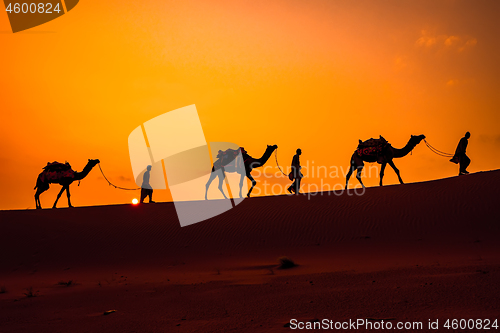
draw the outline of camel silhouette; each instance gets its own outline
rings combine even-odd
[[[406,145],[406,146],[400,149],[394,148],[389,144],[387,144],[379,156],[374,155],[362,155],[361,157],[356,149],[351,158],[349,171],[346,177],[346,189],[347,189],[349,180],[354,170],[357,169],[357,173],[356,177],[364,188],[364,185],[361,179],[361,173],[364,166],[364,162],[378,162],[381,164],[380,177],[380,186],[383,186],[383,178],[386,165],[389,164],[394,170],[401,184],[404,184],[399,171],[393,162],[393,158],[400,158],[405,156],[413,150],[415,146],[425,139],[425,135],[412,136]]]
[[[70,198],[69,186],[76,180],[81,180],[87,176],[94,166],[101,162],[97,159],[89,159],[87,164],[81,172],[77,172],[73,171],[69,165],[69,170],[51,172],[51,174],[49,177],[46,170],[39,174],[37,180],[36,185],[34,189],[37,189],[35,196],[36,209],[42,209],[39,197],[41,193],[42,193],[49,189],[51,183],[60,184],[62,188],[58,195],[56,200],[54,203],[52,208],[56,208],[57,203],[63,192],[66,190],[68,201],[68,207],[74,207],[71,205]]]
[[[205,199],[207,200],[207,196],[210,185],[215,178],[219,177],[219,183],[218,188],[226,200],[227,198],[222,187],[223,181],[225,177],[225,172],[235,172],[241,175],[239,186],[240,188],[239,193],[239,197],[242,198],[242,190],[244,178],[246,176],[253,183],[247,194],[248,198],[257,183],[251,175],[251,171],[255,168],[263,166],[268,160],[272,154],[278,147],[277,145],[268,145],[262,157],[258,159],[254,158],[247,154],[243,148],[240,148],[241,156],[244,164],[236,162],[234,157],[225,159],[222,156],[214,163],[210,177],[206,185]]]

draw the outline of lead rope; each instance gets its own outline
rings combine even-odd
[[[277,166],[280,171],[284,176],[288,177],[289,176],[285,174],[280,167],[278,162],[277,155],[277,148],[275,151],[275,158]]]
[[[434,153],[440,156],[450,158],[454,156],[454,154],[450,154],[450,153],[443,152],[435,148],[431,145],[424,139],[424,141],[427,147]]]
[[[102,175],[103,175],[104,179],[108,182],[108,185],[113,186],[115,188],[123,190],[139,190],[142,188],[125,188],[117,186],[111,183],[107,178],[103,172],[99,162],[99,164],[98,165]]]

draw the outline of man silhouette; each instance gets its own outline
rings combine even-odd
[[[289,175],[290,180],[294,180],[294,181],[290,187],[288,187],[288,191],[292,194],[292,190],[297,196],[299,194],[300,186],[301,179],[303,176],[300,171],[301,170],[300,161],[301,149],[297,149],[296,152],[292,160],[291,169],[292,169],[290,174]]]
[[[153,166],[149,165],[147,167],[147,171],[144,173],[143,178],[143,182],[141,188],[141,196],[140,203],[144,203],[143,202],[146,197],[149,197],[149,203],[155,203],[152,199],[153,190],[150,184],[149,185],[150,177],[150,172],[152,167]]]
[[[470,137],[470,132],[466,132],[465,136],[460,140],[458,145],[456,149],[455,155],[453,157],[450,161],[456,164],[460,165],[459,175],[465,175],[470,173],[466,170],[469,165],[471,161],[467,155],[466,154],[466,149],[468,145],[468,140]]]

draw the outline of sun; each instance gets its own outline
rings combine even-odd
[[[137,205],[138,203],[138,199],[134,198],[133,200],[132,198],[132,204]]]

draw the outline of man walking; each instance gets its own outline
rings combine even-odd
[[[458,145],[454,156],[450,161],[456,164],[460,165],[459,175],[465,175],[470,173],[466,170],[469,165],[471,161],[467,155],[466,154],[466,149],[468,145],[468,140],[470,137],[470,132],[467,132],[464,137],[460,140]]]
[[[153,166],[149,165],[147,167],[147,171],[144,173],[143,178],[143,182],[141,188],[141,194],[140,203],[143,203],[144,199],[149,196],[149,203],[155,203],[152,199],[153,190],[149,182],[150,180],[150,172],[152,167]]]
[[[297,149],[296,152],[292,160],[291,171],[289,175],[289,179],[294,181],[290,187],[288,189],[289,192],[292,193],[292,191],[297,195],[299,194],[301,178],[303,177],[302,173],[300,172],[301,168],[300,161],[301,149]]]

